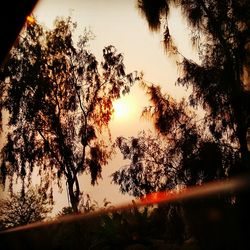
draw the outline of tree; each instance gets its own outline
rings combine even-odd
[[[73,35],[76,25],[70,18],[57,18],[53,30],[46,29],[35,21],[27,24],[24,30],[19,37],[16,45],[11,51],[9,59],[2,68],[1,87],[1,106],[3,110],[7,111],[9,116],[7,141],[1,152],[1,176],[3,183],[9,175],[11,186],[14,175],[30,182],[34,167],[36,167],[42,183],[52,192],[52,183],[57,179],[59,187],[61,178],[65,178],[72,208],[74,212],[78,211],[79,200],[81,193],[78,178],[83,172],[89,173],[91,177],[91,182],[93,186],[101,176],[102,166],[106,165],[111,156],[112,151],[102,133],[109,135],[108,126],[113,110],[112,101],[129,92],[131,85],[139,78],[135,72],[126,75],[122,54],[117,52],[113,45],[103,48],[103,61],[99,65],[94,55],[87,50],[87,45],[91,37],[91,32],[85,31],[79,38],[78,42],[73,41]]]
[[[183,72],[177,81],[178,84],[185,86],[192,86],[193,91],[189,98],[189,103],[193,106],[201,105],[206,112],[206,118],[209,129],[219,143],[230,129],[231,133],[228,139],[231,143],[237,143],[241,157],[241,167],[237,171],[243,171],[249,168],[249,152],[247,146],[247,131],[250,126],[250,94],[248,86],[249,84],[249,43],[250,35],[249,31],[250,9],[250,2],[243,0],[238,1],[234,0],[230,1],[204,0],[175,0],[171,1],[163,0],[158,1],[144,0],[138,0],[138,8],[147,21],[151,31],[161,32],[161,25],[164,29],[163,34],[165,47],[167,51],[173,54],[180,54],[177,47],[174,43],[168,25],[168,17],[171,10],[171,5],[177,7],[181,8],[183,15],[191,28],[191,38],[200,55],[201,63],[198,64],[184,57],[181,63]]]
[[[0,201],[1,206],[0,207],[0,218],[1,230],[24,225],[35,222],[44,220],[52,210],[53,206],[49,198],[44,196],[43,190],[38,188],[29,188],[24,195],[21,191],[13,194],[10,198],[2,199]]]
[[[196,0],[161,0],[157,1],[147,0],[138,0],[138,9],[149,25],[149,29],[154,32],[163,32],[163,36],[165,48],[169,55],[176,57],[182,73],[177,80],[177,84],[193,88],[189,100],[189,105],[196,108],[200,106],[205,110],[204,125],[203,130],[195,130],[191,134],[194,144],[181,133],[182,138],[175,137],[175,144],[189,146],[176,157],[178,161],[177,175],[174,179],[178,178],[179,170],[189,170],[187,175],[193,177],[189,179],[195,184],[198,175],[206,173],[208,177],[208,181],[218,177],[229,176],[249,170],[250,162],[249,151],[247,143],[247,132],[250,126],[249,57],[249,38],[250,2],[243,0],[238,1]],[[145,138],[139,140],[135,148],[132,144],[134,138],[129,141],[122,140],[120,146],[125,157],[131,159],[130,166],[115,173],[115,182],[120,184],[122,191],[132,193],[136,191],[145,192],[131,178],[138,178],[140,183],[147,176],[161,184],[156,187],[162,188],[161,179],[165,169],[165,165],[155,164],[152,172],[149,164],[143,164],[147,161],[139,157],[138,168],[132,158],[140,150],[144,153]],[[168,23],[169,14],[173,6],[180,8],[191,29],[191,39],[200,56],[200,64],[184,57],[179,51],[172,38]],[[250,220],[249,213],[249,190],[237,196],[236,209],[226,202],[226,207],[236,210],[240,223],[240,244],[247,246],[248,242]],[[151,98],[156,100],[153,104],[153,117],[156,129],[166,138],[171,135],[172,122],[175,121],[165,110],[161,108],[161,99],[155,99],[152,91]],[[161,148],[157,149],[151,153],[158,162],[161,158]],[[176,110],[174,116],[178,117],[181,113]],[[202,239],[203,243],[207,248],[207,240]],[[206,138],[201,133],[213,135]],[[169,155],[168,148],[164,147],[163,150]],[[182,124],[184,128],[190,123]],[[146,159],[150,158],[147,153]],[[186,172],[180,171],[181,175]],[[168,139],[166,143],[169,148]],[[142,161],[143,167],[139,165]],[[171,106],[171,102],[166,105]],[[179,123],[174,122],[174,126]],[[180,161],[179,157],[185,161]],[[194,218],[198,217],[194,213]],[[223,153],[226,152],[227,158]]]
[[[228,171],[238,166],[241,161],[238,148],[233,146],[227,139],[218,142],[211,133],[203,119],[190,111],[188,104],[184,100],[177,102],[169,96],[161,93],[159,86],[148,86],[146,92],[150,95],[152,105],[145,108],[144,114],[153,120],[157,130],[156,134],[141,132],[137,137],[127,138],[121,137],[117,139],[117,144],[125,159],[129,159],[129,164],[116,171],[113,175],[113,181],[120,186],[120,191],[134,196],[143,200],[152,202],[159,207],[155,215],[160,221],[160,225],[166,223],[166,233],[169,241],[181,243],[190,237],[194,237],[197,242],[203,249],[220,248],[225,245],[239,247],[238,242],[241,245],[248,244],[247,236],[249,231],[238,233],[239,229],[247,228],[249,222],[248,207],[243,204],[244,210],[238,210],[240,196],[236,193],[237,205],[230,203],[232,193],[207,197],[197,197],[197,199],[186,199],[173,202],[165,200],[165,212],[175,211],[172,221],[162,217],[161,204],[157,204],[163,197],[167,198],[172,191],[221,179],[228,177]],[[213,221],[208,215],[208,211],[222,211],[223,215],[228,214],[220,223]],[[245,219],[244,224],[240,224],[240,219]],[[232,214],[235,221],[231,220]],[[205,228],[204,232],[200,228]]]
[[[147,20],[151,31],[160,32],[163,25],[164,46],[167,52],[178,59],[182,58],[181,64],[182,72],[176,83],[185,86],[191,86],[193,91],[189,97],[189,104],[182,101],[178,103],[168,96],[162,94],[159,87],[153,86],[144,86],[151,99],[152,106],[145,108],[144,114],[153,119],[154,125],[164,142],[145,134],[130,139],[120,138],[117,143],[124,157],[131,160],[130,165],[113,174],[114,182],[120,185],[122,192],[129,192],[134,195],[138,196],[154,191],[172,188],[180,184],[193,185],[203,181],[207,181],[231,175],[249,168],[249,152],[247,146],[247,130],[250,125],[250,93],[246,86],[249,80],[246,74],[249,69],[249,18],[249,11],[243,13],[242,9],[249,10],[249,5],[248,1],[208,1],[204,0],[186,1],[169,1],[163,0],[155,2],[148,0],[138,0],[138,9]],[[179,51],[172,38],[168,25],[168,16],[173,6],[179,7],[191,28],[191,38],[200,55],[201,63],[199,64],[185,58]],[[205,115],[201,123],[188,109],[189,105],[195,108],[201,105],[205,111]]]
[[[218,143],[211,134],[204,124],[204,120],[199,118],[195,113],[190,111],[187,103],[182,99],[179,103],[169,96],[161,93],[159,86],[153,86],[147,87],[147,92],[151,98],[152,105],[145,108],[143,115],[153,120],[157,130],[157,134],[142,132],[136,137],[127,138],[121,137],[117,138],[116,143],[125,159],[129,159],[130,163],[117,171],[112,175],[114,183],[118,184],[122,193],[128,193],[136,197],[141,197],[150,193],[160,191],[171,190],[180,187],[196,185],[204,182],[208,182],[220,178],[225,178],[229,169],[234,168],[239,163],[239,155],[237,150],[235,149],[226,141]]]

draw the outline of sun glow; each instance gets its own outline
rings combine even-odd
[[[126,98],[122,98],[117,100],[113,102],[114,111],[114,115],[113,113],[114,119],[122,120],[125,119],[129,119],[132,114],[133,106],[131,102]]]

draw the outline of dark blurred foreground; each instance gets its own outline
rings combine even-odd
[[[9,0],[11,1],[7,1],[1,2],[0,17],[0,28],[1,32],[0,47],[0,64],[4,63],[4,62],[7,58],[9,52],[16,40],[18,35],[20,32],[26,20],[26,18],[32,11],[36,4],[37,4],[38,0],[25,0],[21,1],[15,0]]]
[[[26,226],[4,231],[0,233],[0,239],[1,249],[11,250],[18,249],[112,249],[215,249],[250,249],[249,234],[250,211],[248,203],[249,191],[248,175],[230,181],[213,183],[189,189],[178,194],[168,193],[164,193],[152,194],[138,202],[134,202],[118,208],[113,208],[85,215],[66,216],[52,222],[31,224]]]

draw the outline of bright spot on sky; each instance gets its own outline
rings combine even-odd
[[[113,102],[114,112],[114,119],[124,120],[125,119],[129,119],[132,113],[133,105],[130,101],[124,98],[122,98],[117,100]]]

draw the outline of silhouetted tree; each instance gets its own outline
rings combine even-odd
[[[180,8],[192,31],[191,38],[199,53],[201,63],[199,64],[182,56],[181,66],[183,71],[176,83],[185,86],[192,86],[192,92],[189,98],[190,104],[193,106],[201,105],[206,112],[206,120],[210,130],[216,140],[219,141],[223,139],[226,133],[230,130],[231,134],[227,139],[236,144],[237,142],[241,156],[243,169],[249,168],[249,152],[247,146],[247,130],[250,126],[250,121],[249,62],[250,34],[249,30],[250,20],[250,2],[243,0],[234,0],[230,1],[224,0],[162,0],[157,1],[147,0],[138,0],[138,8],[143,16],[147,19],[148,24],[151,31],[160,32],[162,26],[165,47],[167,51],[173,54],[180,54],[171,36],[171,32],[168,25],[168,18],[171,11],[171,5]]]
[[[31,223],[44,220],[52,210],[53,206],[50,199],[43,193],[44,189],[34,188],[29,188],[24,195],[21,191],[13,194],[11,197],[4,199],[0,199],[0,226],[1,230],[2,230]]]
[[[157,202],[158,201],[156,192],[170,191],[200,184],[218,179],[226,178],[229,170],[238,165],[240,161],[239,151],[226,139],[218,142],[211,133],[207,126],[206,122],[195,113],[190,111],[190,106],[182,99],[179,103],[169,96],[162,94],[159,86],[145,86],[150,97],[152,105],[145,108],[144,115],[154,121],[155,127],[157,130],[157,134],[141,132],[137,137],[127,138],[122,137],[118,138],[116,142],[125,159],[129,159],[129,164],[119,169],[112,175],[114,183],[119,185],[121,193],[127,193],[138,198],[145,198],[151,201]],[[224,211],[238,211],[228,202],[230,194],[225,197],[221,196],[211,202],[210,199],[202,198],[195,202],[186,203],[182,201],[172,204],[167,202],[167,206],[162,210],[158,203],[159,209],[155,211],[154,222],[158,223],[163,229],[166,241],[176,244],[184,244],[183,242],[193,236],[195,240],[193,243],[195,247],[198,243],[205,249],[211,249],[211,244],[208,248],[207,237],[207,231],[212,239],[219,237],[223,240],[212,244],[214,248],[218,249],[227,242],[229,246],[233,241],[226,241],[223,234],[218,236],[218,232],[223,230],[209,220],[204,223],[204,218],[210,217],[206,215],[207,210],[211,211],[211,203],[216,207],[223,206]],[[163,215],[173,212],[173,216],[170,219]],[[152,224],[156,232],[159,232],[156,224]],[[229,226],[235,226],[230,220]],[[201,216],[197,218],[198,210]],[[203,232],[200,228],[206,228]],[[234,234],[229,233],[230,237]],[[203,223],[202,227],[199,223]],[[165,193],[167,198],[168,193]]]
[[[7,112],[9,116],[7,141],[1,152],[1,176],[3,183],[8,175],[12,186],[13,175],[18,175],[24,182],[27,178],[30,183],[33,168],[36,167],[43,183],[52,192],[52,182],[57,179],[59,185],[62,177],[66,178],[66,182],[71,204],[74,212],[78,211],[79,198],[81,193],[79,185],[78,176],[85,172],[91,174],[91,182],[93,186],[101,176],[102,166],[107,164],[112,152],[107,143],[107,138],[100,135],[105,132],[109,136],[108,126],[113,110],[112,101],[129,92],[130,86],[138,79],[137,72],[126,74],[123,62],[123,54],[117,53],[113,45],[103,48],[103,61],[99,64],[94,55],[87,50],[87,44],[91,37],[91,33],[86,30],[77,42],[73,41],[73,36],[76,25],[71,19],[57,18],[53,29],[49,30],[37,23],[28,23],[19,37],[15,47],[11,50],[9,59],[2,68],[1,89],[1,108]]]
[[[174,189],[178,187],[189,186],[225,177],[229,169],[238,164],[239,160],[239,153],[227,142],[217,142],[206,127],[204,120],[199,118],[196,114],[188,109],[188,104],[183,100],[178,102],[169,96],[162,94],[159,87],[155,86],[147,87],[147,92],[150,96],[152,105],[145,108],[143,115],[152,118],[158,131],[157,136],[150,133],[142,132],[136,137],[127,138],[121,137],[117,138],[116,143],[125,159],[129,159],[130,163],[117,171],[112,175],[114,183],[119,184],[121,192],[130,194],[136,197],[140,197],[152,192],[168,190]]]

